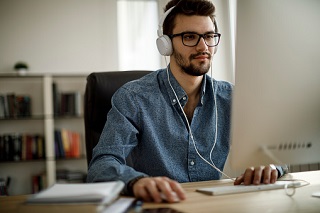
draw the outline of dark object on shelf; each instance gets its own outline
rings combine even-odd
[[[0,180],[0,196],[6,196],[10,195],[8,193],[8,188],[10,184],[11,178],[9,177],[7,177],[7,180],[4,180],[2,177]]]

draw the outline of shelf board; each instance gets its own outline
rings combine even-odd
[[[8,161],[0,161],[0,164],[11,164],[26,163],[30,163],[43,162],[44,164],[45,160],[46,159],[33,159],[29,160],[22,160],[16,161],[12,160]]]
[[[57,119],[82,119],[84,115],[82,114],[80,115],[54,115],[54,117],[52,118]]]
[[[18,117],[8,117],[0,118],[0,121],[11,121],[28,120],[41,120],[45,119],[45,115],[33,115],[35,116]],[[53,119],[61,120],[66,119],[83,119],[84,115],[82,114],[80,115],[51,115],[49,116],[54,118]]]
[[[0,118],[0,121],[12,121],[27,120],[42,120],[46,117],[43,115],[32,115],[34,116],[18,117],[8,117]]]
[[[65,161],[79,160],[86,160],[86,156],[84,155],[79,156],[81,157],[73,158],[74,157],[70,158],[57,158],[54,160],[59,161],[63,161],[67,160]]]

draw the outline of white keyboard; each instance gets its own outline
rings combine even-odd
[[[221,195],[230,194],[241,193],[250,192],[261,191],[277,189],[284,189],[286,184],[288,188],[291,187],[296,187],[301,185],[301,183],[300,182],[282,181],[277,181],[276,183],[272,184],[249,185],[235,185],[221,186],[217,186],[205,188],[199,188],[195,191],[211,195]]]

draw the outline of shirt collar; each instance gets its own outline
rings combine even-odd
[[[204,96],[206,91],[206,86],[207,80],[209,76],[205,74],[203,79],[202,82],[202,86],[201,90],[202,92],[200,100],[200,104],[203,105]]]
[[[176,97],[168,81],[167,70],[168,69],[169,76],[170,82],[180,102],[181,103],[185,103],[188,97],[186,93],[182,87],[180,85],[176,79],[173,75],[170,68],[170,64],[169,63],[168,67],[161,72],[161,78],[168,92],[169,97],[172,105],[178,104],[177,103]],[[207,76],[205,74],[202,82],[201,90],[202,90],[200,102],[201,102],[201,106],[203,103],[203,99],[205,92]]]

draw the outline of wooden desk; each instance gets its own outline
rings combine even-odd
[[[163,204],[145,203],[142,208],[159,208],[168,207],[187,213],[226,212],[261,213],[266,212],[271,213],[290,212],[315,212],[320,213],[320,198],[310,196],[313,192],[320,191],[320,171],[309,172],[291,173],[292,178],[297,179],[302,179],[310,182],[310,185],[299,188],[297,188],[294,196],[290,197],[286,195],[284,190],[281,189],[277,190],[257,192],[218,196],[211,196],[196,192],[194,191],[200,187],[206,187],[216,185],[232,184],[232,182],[228,180],[211,181],[191,183],[186,183],[182,184],[187,193],[187,200],[180,203],[170,204]],[[88,213],[96,211],[96,206],[92,204],[85,204],[75,205],[71,204],[59,205],[27,205],[23,204],[26,198],[26,195],[17,196],[0,197],[0,212],[11,213],[36,213],[40,212],[51,213],[56,212],[60,213],[69,212],[74,212],[79,213],[84,212]]]

